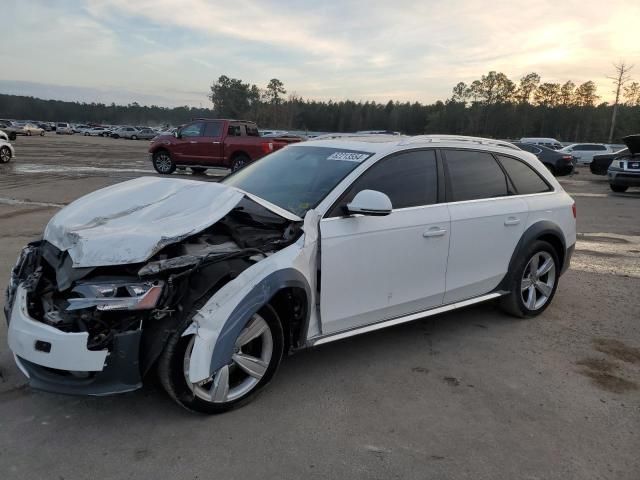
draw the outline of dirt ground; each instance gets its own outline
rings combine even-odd
[[[584,167],[578,174],[560,181],[577,202],[579,238],[571,269],[562,278],[553,304],[536,320],[514,320],[487,304],[427,319],[320,347],[287,359],[273,383],[256,401],[239,410],[215,418],[189,414],[174,404],[153,381],[135,393],[103,398],[69,397],[30,390],[6,346],[6,329],[0,327],[0,479],[117,479],[128,478],[235,479],[364,478],[467,479],[639,479],[640,472],[640,188],[621,194],[610,193],[605,177],[592,176]],[[0,167],[0,286],[3,290],[20,247],[40,235],[49,218],[65,204],[95,189],[142,175],[155,175],[145,153],[149,142],[48,134],[44,137],[20,137],[15,143],[17,159]],[[216,182],[218,174],[183,176]]]

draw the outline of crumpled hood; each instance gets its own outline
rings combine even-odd
[[[176,243],[209,227],[217,222],[236,206],[244,196],[243,192],[222,184],[181,179],[142,177],[105,188],[82,197],[64,208],[51,219],[44,232],[44,239],[63,251],[68,251],[75,267],[90,267],[126,264],[144,262],[167,245]]]

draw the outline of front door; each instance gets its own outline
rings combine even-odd
[[[447,206],[438,203],[438,172],[435,152],[431,149],[397,154],[377,162],[358,179],[320,223],[321,241],[321,277],[320,308],[323,334],[333,333],[428,309],[442,304],[445,287],[450,224]],[[345,216],[343,208],[359,192],[366,189],[381,191],[390,197],[394,210],[388,216]]]
[[[172,152],[174,156],[174,162],[181,165],[198,165],[200,160],[199,149],[199,142],[203,136],[205,124],[204,122],[199,121],[184,126],[179,131],[179,138],[177,138],[172,148]]]

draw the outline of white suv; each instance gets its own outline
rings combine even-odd
[[[144,376],[155,367],[167,392],[185,408],[210,413],[226,411],[248,400],[272,379],[283,354],[497,298],[506,311],[518,317],[532,317],[544,311],[553,299],[560,276],[568,267],[576,239],[575,203],[536,157],[505,142],[465,137],[435,136],[408,137],[365,135],[299,143],[273,153],[216,183],[146,176],[94,192],[64,208],[48,223],[42,240],[25,247],[12,273],[5,310],[9,323],[9,344],[17,363],[34,387],[51,391],[100,395],[139,389]]]

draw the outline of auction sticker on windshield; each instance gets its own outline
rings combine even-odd
[[[349,161],[356,162],[361,162],[367,159],[371,154],[367,153],[342,152],[341,152],[335,152],[326,158],[329,160]]]

